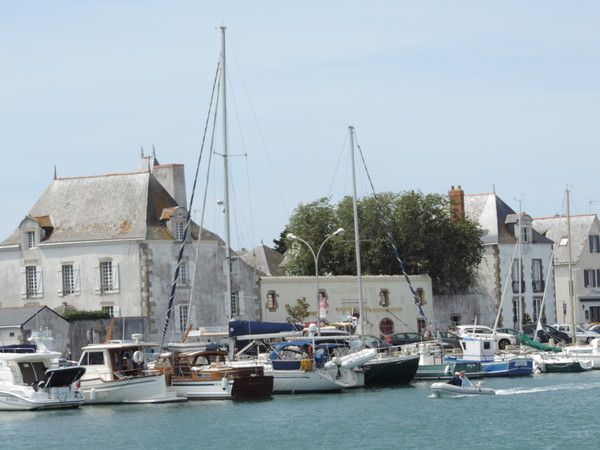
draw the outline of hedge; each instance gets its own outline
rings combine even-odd
[[[83,311],[76,310],[71,311],[67,311],[62,315],[67,321],[71,322],[79,320],[92,320],[107,319],[111,318],[109,311],[98,310],[90,311],[81,310]]]

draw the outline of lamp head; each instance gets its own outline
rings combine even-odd
[[[344,233],[345,231],[345,229],[343,228],[338,228],[333,234],[332,232],[332,236],[333,236]]]
[[[288,238],[286,239],[293,240],[297,239],[297,236],[292,233],[288,233],[286,237]]]

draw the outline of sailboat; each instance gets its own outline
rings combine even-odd
[[[263,365],[253,364],[242,368],[233,365],[227,353],[216,349],[207,349],[197,350],[198,344],[193,343],[189,346],[184,344],[168,346],[172,352],[162,354],[155,366],[156,370],[165,374],[172,388],[181,396],[191,399],[246,399],[269,398],[273,391],[273,376],[265,375]],[[225,32],[227,27],[221,26],[221,57],[219,65],[223,130],[224,182],[225,238],[226,288],[226,309],[232,319],[232,308],[231,251],[229,213],[228,144],[227,125]],[[187,230],[189,226],[194,192],[192,192],[186,225],[174,276],[169,304],[169,312],[172,306]],[[163,334],[163,341],[168,324],[169,315],[168,311]],[[233,357],[233,346],[230,345],[229,356]],[[217,115],[215,109],[215,120]]]
[[[395,384],[404,384],[413,380],[417,371],[420,359],[419,355],[404,355],[399,352],[387,349],[387,350],[382,349],[376,356],[363,364],[363,368],[365,371],[365,386],[373,386]],[[353,193],[353,208],[357,278],[357,284],[360,314],[359,330],[361,340],[364,333],[365,313],[362,283],[362,275],[360,253],[359,222],[357,203],[356,178],[355,167],[355,142],[354,127],[349,126],[351,160]]]

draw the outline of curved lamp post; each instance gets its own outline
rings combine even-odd
[[[286,237],[290,240],[294,241],[295,240],[299,241],[306,245],[310,251],[314,259],[315,269],[316,288],[317,310],[317,335],[320,336],[320,315],[319,292],[319,282],[318,259],[321,251],[325,243],[333,237],[342,233],[345,231],[343,228],[338,228],[336,231],[326,236],[326,237],[323,241],[319,247],[317,252],[315,253],[313,249],[309,243],[305,240],[297,236],[292,233],[288,233]]]

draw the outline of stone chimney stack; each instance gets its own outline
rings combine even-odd
[[[456,188],[452,186],[448,194],[450,203],[450,211],[452,220],[457,221],[465,219],[464,193],[464,192],[459,184]]]
[[[178,205],[188,209],[185,183],[184,164],[155,164],[151,169],[152,173],[170,195],[174,198]]]

